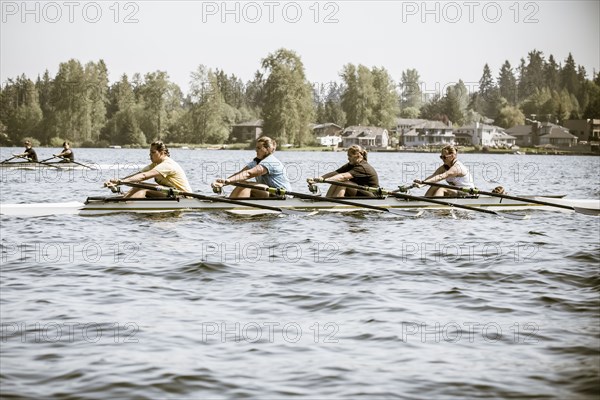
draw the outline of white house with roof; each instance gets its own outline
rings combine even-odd
[[[397,133],[402,134],[409,131],[418,126],[428,121],[424,119],[415,119],[401,118],[397,118],[396,121],[396,127],[395,129]]]
[[[440,146],[451,145],[455,144],[455,140],[456,138],[453,132],[453,128],[440,121],[425,121],[414,127],[410,130],[402,134],[402,141],[404,146],[412,147],[417,146],[439,145]]]
[[[312,128],[315,139],[323,146],[336,146],[342,142],[341,134],[343,130],[343,128],[336,124],[332,123],[326,123],[322,124],[314,125]]]
[[[353,145],[359,145],[364,148],[368,149],[381,148],[386,149],[389,144],[389,134],[387,130],[383,128],[370,126],[350,126],[345,128],[341,135],[342,139],[342,147],[347,148]]]
[[[457,138],[457,142],[466,145],[474,145],[496,147],[510,147],[515,144],[517,138],[504,132],[503,128],[496,126],[476,122],[456,128],[454,132]]]

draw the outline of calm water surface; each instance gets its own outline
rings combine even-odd
[[[537,211],[526,221],[505,220],[484,214],[435,211],[414,219],[369,212],[315,215],[298,219],[284,216],[238,217],[223,213],[183,213],[156,215],[1,217],[0,312],[0,393],[2,398],[288,398],[595,398],[600,390],[600,219],[578,214]],[[480,155],[461,155],[482,190],[502,184],[511,194],[564,194],[572,198],[599,198],[599,157]],[[77,149],[77,159],[102,165],[99,171],[2,171],[1,203],[82,201],[88,196],[108,195],[101,181],[133,172],[124,164],[146,165],[148,150]],[[173,149],[171,156],[185,168],[195,191],[210,194],[209,181],[239,170],[254,154],[247,151],[205,151]],[[391,188],[428,175],[440,162],[437,154],[371,153],[368,160],[379,171],[382,185]],[[306,192],[305,178],[325,173],[346,161],[343,153],[278,152],[297,191]],[[41,158],[48,158],[54,149],[38,149]],[[17,149],[2,149],[0,155],[3,160]]]

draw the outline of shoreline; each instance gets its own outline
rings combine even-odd
[[[594,151],[590,149],[587,151],[560,149],[519,148],[517,151],[509,149],[497,149],[479,150],[471,147],[463,148],[459,146],[458,149],[460,154],[491,154],[524,155],[551,155],[574,156],[600,156],[600,150]],[[215,145],[173,144],[168,148],[182,150],[207,150],[211,151],[224,150],[255,150],[245,145]],[[346,152],[345,148],[339,148],[306,146],[297,148],[291,147],[284,147],[276,149],[279,152],[293,151],[302,152]],[[439,153],[441,148],[424,149],[373,149],[367,151],[370,153],[420,153],[424,154],[435,153]],[[105,149],[109,148],[114,150],[129,149],[145,149],[145,146],[109,146],[107,147],[78,147],[78,149]],[[57,148],[52,146],[35,146],[42,149]],[[1,148],[21,148],[16,146],[8,147]]]

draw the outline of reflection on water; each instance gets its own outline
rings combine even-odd
[[[321,214],[305,218],[273,216],[241,218],[222,213],[188,213],[157,215],[114,215],[99,217],[57,216],[1,219],[0,390],[2,397],[179,398],[279,398],[297,395],[308,398],[454,398],[497,397],[596,398],[599,387],[599,219],[583,215],[537,211],[526,221],[505,220],[484,214],[429,212],[416,220],[375,213]],[[464,155],[482,188],[503,184],[513,194],[559,193],[581,198],[598,198],[597,158]],[[1,202],[81,201],[88,195],[105,195],[100,183],[116,171],[103,169],[99,177],[2,174]],[[184,165],[196,191],[210,193],[208,184],[215,177],[230,173],[251,158],[252,152],[172,150],[173,157]],[[380,172],[382,185],[392,188],[428,173],[437,165],[436,154],[372,153],[368,159]],[[344,154],[279,152],[280,159],[294,166],[295,190],[305,191],[303,178],[324,173],[345,160]],[[103,163],[146,162],[146,150],[79,149],[81,160]],[[570,163],[561,176],[546,177],[556,163]]]

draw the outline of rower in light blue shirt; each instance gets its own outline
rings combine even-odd
[[[290,183],[285,173],[285,167],[273,154],[276,149],[276,141],[268,137],[264,136],[257,140],[256,147],[256,158],[247,164],[243,169],[236,173],[225,179],[221,178],[215,180],[211,185],[213,188],[220,189],[223,185],[233,184],[237,182],[246,184],[283,189],[290,192],[291,188]],[[230,198],[262,198],[269,197],[269,193],[263,190],[237,186],[231,193]],[[256,182],[246,182],[252,178],[256,178]]]

